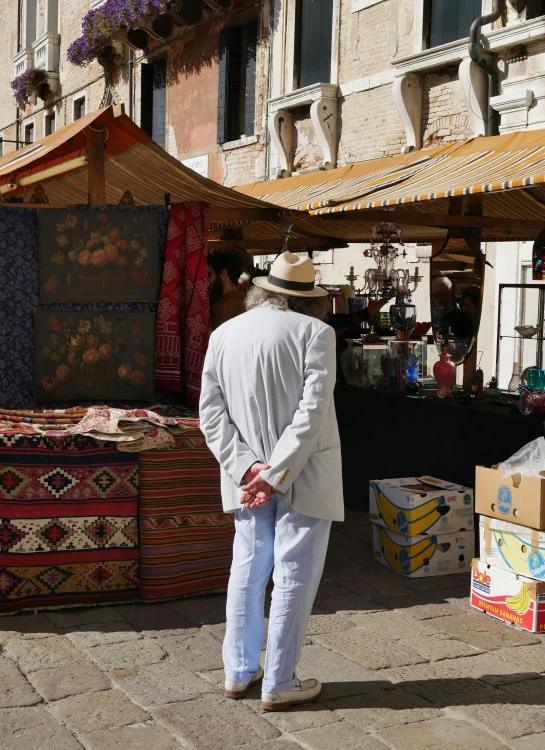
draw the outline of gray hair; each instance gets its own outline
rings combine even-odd
[[[286,294],[273,292],[253,285],[248,292],[245,301],[246,310],[248,311],[265,304],[267,304],[279,310],[291,310],[295,312],[322,320],[329,313],[328,296],[318,297],[299,297]]]

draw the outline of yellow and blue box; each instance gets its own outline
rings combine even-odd
[[[374,559],[389,568],[408,577],[414,578],[462,573],[470,570],[475,548],[475,536],[473,530],[466,532],[459,531],[443,534],[419,535],[410,537],[393,531],[377,524],[373,524],[373,537]]]
[[[490,565],[540,581],[545,581],[545,532],[508,522],[480,515],[479,526],[480,552],[482,561]]]
[[[421,534],[446,534],[461,531],[472,531],[474,527],[474,494],[472,489],[430,477],[429,476],[395,479],[374,480],[369,483],[369,503],[370,521],[390,530],[409,536],[417,536]]]

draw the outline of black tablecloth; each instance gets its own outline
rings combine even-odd
[[[376,479],[428,475],[474,488],[475,465],[490,466],[508,458],[527,443],[544,434],[544,424],[541,419],[525,417],[505,406],[483,403],[461,403],[455,400],[420,400],[392,394],[368,391],[352,386],[337,384],[335,397],[342,447],[345,506],[356,509],[368,510],[368,480]]]

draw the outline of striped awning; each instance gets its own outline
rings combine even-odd
[[[380,217],[402,225],[403,216],[407,218],[406,237],[410,241],[435,241],[446,234],[446,229],[441,227],[441,220],[452,214],[453,199],[469,196],[481,196],[484,240],[528,239],[537,235],[541,228],[545,228],[545,129],[471,140],[397,156],[353,164],[345,167],[243,186],[236,189],[245,194],[289,209],[306,212],[313,231],[327,231],[345,239],[366,240]]]

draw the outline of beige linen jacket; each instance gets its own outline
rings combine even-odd
[[[241,315],[224,324],[212,334],[203,371],[200,410],[201,427],[208,445],[220,464],[223,507],[228,512],[240,508],[241,490],[247,470],[257,461],[270,465],[271,469],[262,472],[263,478],[277,490],[298,513],[315,518],[343,521],[344,515],[340,442],[333,397],[336,376],[335,335],[333,329],[317,319],[290,311],[283,311],[264,305]]]

